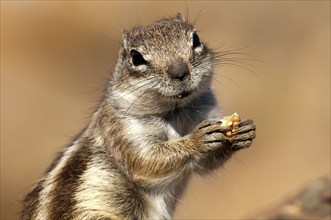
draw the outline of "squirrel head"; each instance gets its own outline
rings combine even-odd
[[[122,98],[129,102],[136,100],[137,104],[142,101],[146,102],[147,97],[154,102],[155,105],[162,105],[184,103],[205,90],[209,89],[211,75],[213,71],[213,54],[208,48],[206,44],[201,41],[193,25],[183,19],[183,16],[179,13],[176,17],[163,19],[147,26],[138,26],[129,31],[125,30],[123,32],[122,43],[119,60],[116,67],[115,74],[113,78],[113,93],[117,90],[122,90],[118,93],[131,93],[125,97]]]

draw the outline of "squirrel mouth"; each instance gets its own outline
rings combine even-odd
[[[178,98],[181,99],[187,97],[192,93],[188,91],[185,92],[183,92],[179,94],[174,96],[174,98]]]

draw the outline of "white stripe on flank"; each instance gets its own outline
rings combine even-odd
[[[79,212],[78,219],[92,219],[98,216],[102,217],[117,218],[113,215],[117,212],[113,209],[115,204],[111,204],[111,195],[115,192],[113,191],[119,189],[113,185],[113,179],[118,179],[118,177],[114,177],[113,173],[109,169],[109,165],[105,162],[103,157],[98,157],[97,153],[89,163],[87,169],[81,177],[81,183],[77,189],[75,196],[77,202],[76,207]],[[120,181],[117,180],[117,184],[121,184]]]
[[[43,184],[43,189],[40,193],[39,200],[39,205],[37,211],[37,215],[36,219],[45,220],[45,219],[49,219],[49,214],[48,209],[50,205],[51,200],[50,196],[50,192],[54,189],[56,182],[56,178],[59,174],[67,162],[70,157],[76,152],[79,146],[76,142],[75,143],[66,149],[63,155],[59,160],[58,164],[45,176],[45,180]]]

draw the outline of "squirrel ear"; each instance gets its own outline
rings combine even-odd
[[[181,20],[184,21],[185,21],[185,20],[181,12],[178,12],[176,16],[176,18]]]
[[[122,36],[123,46],[126,50],[127,46],[128,31],[124,29],[122,31]]]

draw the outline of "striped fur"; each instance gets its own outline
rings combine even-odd
[[[194,171],[205,173],[220,166],[238,149],[249,146],[255,135],[255,125],[250,121],[244,122],[240,128],[241,132],[234,139],[233,143],[222,134],[227,130],[222,130],[217,121],[211,120],[218,118],[218,110],[214,96],[210,89],[211,76],[213,72],[213,54],[204,43],[192,49],[192,36],[195,31],[193,27],[179,16],[175,18],[164,19],[149,26],[136,28],[129,32],[124,31],[122,46],[114,74],[108,85],[107,90],[97,110],[93,115],[89,126],[59,155],[45,175],[25,198],[21,219],[63,219],[170,219],[175,208],[176,203],[185,188],[190,175]],[[166,67],[174,60],[180,60],[188,65],[190,73],[188,78],[180,82],[169,77]],[[149,65],[135,66],[129,53],[132,48],[141,52]]]

